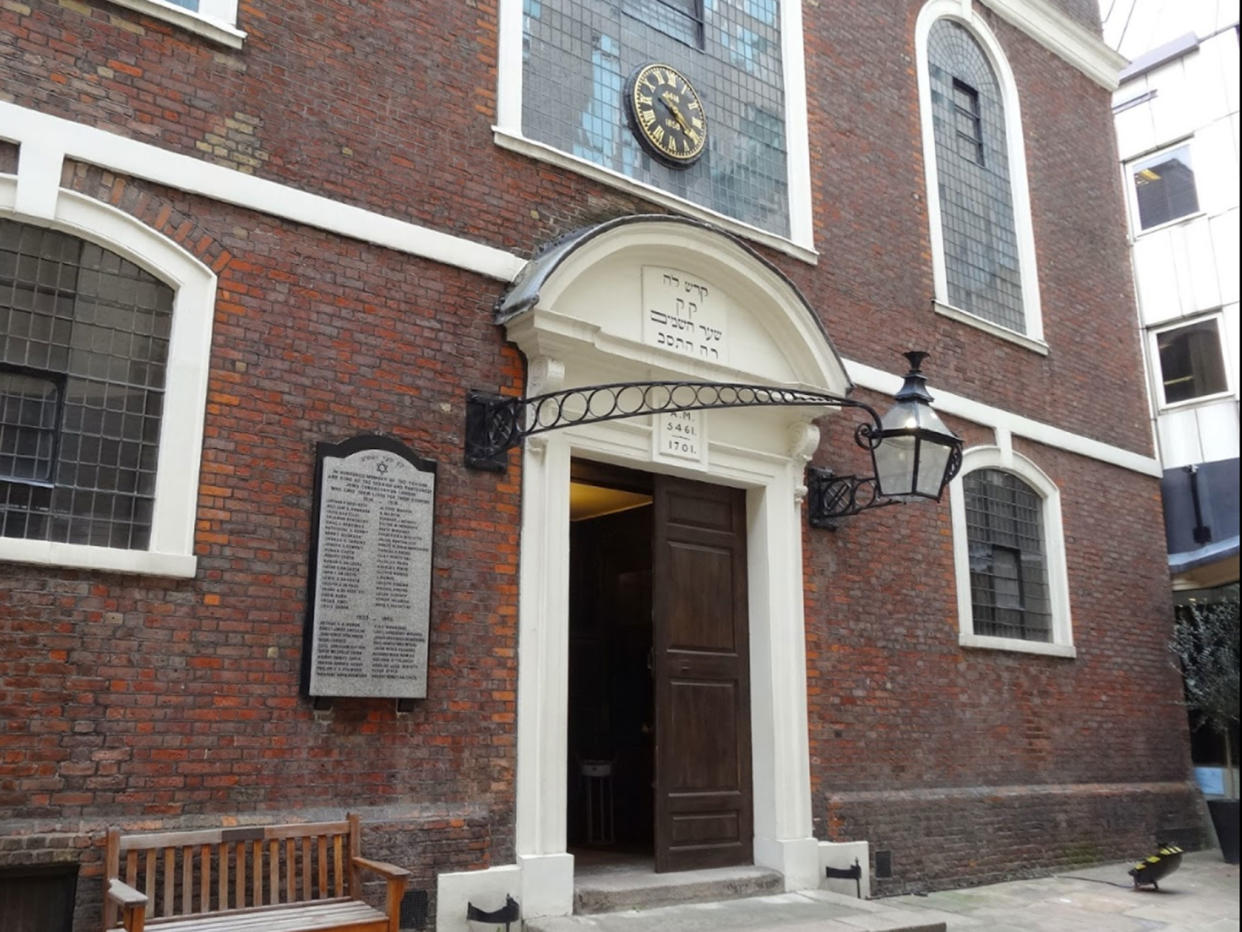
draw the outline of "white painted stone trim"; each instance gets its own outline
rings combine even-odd
[[[0,537],[0,560],[190,578],[195,574],[194,537],[200,463],[216,285],[215,273],[171,240],[114,207],[73,192],[57,189],[54,198],[46,198],[47,174],[39,169],[31,182],[0,175],[0,215],[57,229],[98,244],[138,264],[175,290],[150,544],[146,551],[128,550]],[[20,199],[23,192],[37,192]]]
[[[690,465],[654,459],[650,419],[632,419],[573,426],[527,441],[523,450],[523,498],[518,616],[516,855],[537,906],[523,907],[526,915],[564,915],[572,909],[573,859],[566,853],[570,468],[574,456],[742,488],[746,491],[747,591],[749,619],[751,758],[754,810],[754,862],[781,871],[787,890],[816,888],[819,877],[819,846],[813,836],[806,685],[801,499],[802,470],[818,436],[806,411],[758,407],[745,414],[753,428],[726,441],[711,433],[704,462]],[[566,387],[568,373],[581,380],[606,370],[610,379],[701,375],[701,361],[607,335],[589,317],[592,291],[579,285],[621,267],[636,275],[654,248],[672,267],[683,268],[747,299],[742,305],[785,355],[784,365],[814,388],[842,391],[849,385],[838,357],[794,288],[758,258],[721,233],[686,221],[652,220],[617,226],[587,241],[561,261],[540,285],[538,306],[512,317],[505,332],[529,360],[527,396]],[[729,362],[743,381],[755,381],[770,361],[759,347],[733,346]]]
[[[1073,644],[1066,554],[1059,487],[1033,462],[1007,446],[1007,438],[1000,438],[1003,445],[974,447],[964,452],[961,470],[951,483],[949,490],[959,624],[959,645],[963,647],[993,649],[1065,657],[1076,657],[1076,649]],[[1033,488],[1043,500],[1042,517],[1052,630],[1052,642],[1037,642],[1011,638],[983,636],[974,634],[969,562],[968,535],[963,480],[967,474],[987,467],[1015,474]]]
[[[813,249],[804,247],[792,240],[752,226],[692,202],[668,193],[661,189],[587,160],[564,152],[551,146],[513,134],[496,125],[493,129],[494,142],[501,148],[571,171],[612,187],[637,195],[675,211],[680,214],[709,222],[736,235],[763,244],[797,259],[812,264],[818,263],[818,255]]]
[[[468,240],[298,191],[284,184],[267,181],[100,130],[0,101],[0,139],[35,147],[122,174],[130,174],[182,190],[382,246],[504,281],[511,281],[526,264],[522,257]],[[992,428],[1004,426],[1017,435],[1146,475],[1159,477],[1162,472],[1154,459],[975,400],[934,389],[934,374],[933,387],[938,409]],[[891,395],[900,387],[901,376],[845,359],[851,380],[865,388]],[[520,4],[504,4],[501,9],[516,7],[520,25]],[[258,196],[257,202],[248,201],[246,195]],[[42,172],[44,185],[50,174]]]
[[[436,261],[505,281],[513,279],[525,261],[504,251],[310,193],[132,139],[0,101],[0,138],[20,144],[48,145],[50,139],[64,157],[276,217]]]
[[[960,309],[934,300],[933,309],[939,314],[984,331],[997,338],[1014,343],[1040,355],[1048,356],[1049,348],[1047,343],[1041,340],[1035,340]]]
[[[1074,67],[1100,86],[1110,91],[1118,88],[1120,71],[1129,61],[1104,43],[1103,39],[1077,22],[1046,0],[980,0],[1000,17],[1032,38]]]
[[[1025,143],[1017,84],[1000,43],[981,16],[961,0],[929,0],[920,11],[915,28],[916,67],[929,225],[929,240],[933,269],[934,299],[939,307],[952,307],[948,294],[945,251],[942,224],[927,47],[930,28],[940,19],[952,19],[966,28],[976,40],[988,59],[999,84],[1004,109],[1007,152],[1015,230],[1022,290],[1025,333],[1015,334],[1030,341],[1030,349],[1044,343],[1040,290],[1025,152]]]
[[[222,45],[235,49],[242,49],[246,33],[235,26],[237,5],[236,0],[200,0],[198,12],[160,0],[108,0],[114,4],[172,24]]]
[[[496,145],[584,175],[597,181],[635,193],[687,215],[707,219],[741,235],[768,245],[803,261],[816,262],[812,205],[802,11],[798,3],[781,3],[781,34],[787,156],[787,191],[791,233],[788,238],[764,231],[590,162],[525,137],[522,130],[523,40],[523,0],[499,0],[498,24],[497,121],[493,128]]]

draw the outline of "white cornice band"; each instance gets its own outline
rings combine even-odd
[[[66,158],[326,231],[447,264],[494,278],[510,281],[525,261],[495,248],[324,197],[132,139],[0,101],[0,139],[40,147],[39,165],[54,155],[53,148]],[[18,198],[22,197],[28,161],[33,171],[34,161],[21,158]],[[32,196],[23,203],[34,203]]]
[[[41,205],[55,202],[45,191],[60,175],[47,169],[50,161],[60,156],[312,227],[480,274],[506,283],[513,280],[527,260],[508,252],[356,207],[124,137],[0,101],[0,138],[23,146],[19,165],[16,213],[48,221]],[[1151,477],[1162,474],[1157,460],[949,392],[936,391],[937,405],[942,412]],[[896,392],[902,381],[898,375],[845,359],[850,378],[861,387],[886,394]],[[38,158],[23,157],[38,152]]]
[[[1072,19],[1047,0],[978,0],[1002,18],[1080,71],[1097,84],[1111,92],[1118,88],[1120,71],[1129,61],[1104,43],[1103,39]]]

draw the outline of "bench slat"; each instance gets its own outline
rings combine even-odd
[[[333,848],[335,875],[335,896],[343,896],[345,892],[344,888],[343,865],[343,851],[342,838],[338,835],[333,840]]]
[[[254,841],[252,845],[252,879],[253,887],[252,892],[253,906],[268,905],[268,901],[264,899],[263,890],[263,846],[261,841]]]
[[[200,849],[200,878],[199,897],[201,906],[205,909],[210,901],[211,885],[211,846],[203,845]]]
[[[318,839],[318,876],[320,895],[326,895],[328,891],[327,854],[327,838],[321,835]]]
[[[345,929],[353,930],[386,929],[388,920],[383,913],[364,903],[348,900],[290,906],[283,906],[200,916],[180,917],[170,920],[156,920],[148,923],[149,932],[312,932],[316,930]]]
[[[222,845],[216,849],[218,853],[217,888],[217,902],[220,909],[228,909],[230,905],[229,898],[229,850],[232,846]]]
[[[301,841],[302,857],[302,900],[312,900],[312,873],[311,840],[309,837],[303,837]]]
[[[175,848],[170,847],[164,849],[164,879],[163,900],[160,916],[170,916],[174,915]]]

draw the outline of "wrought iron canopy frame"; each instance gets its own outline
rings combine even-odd
[[[613,382],[608,384],[577,387],[526,398],[475,391],[467,392],[466,411],[465,464],[470,468],[500,472],[506,470],[509,450],[520,445],[526,438],[559,429],[654,414],[750,407],[799,406],[859,409],[868,419],[854,430],[857,444],[870,451],[880,442],[881,418],[875,409],[863,402],[827,393],[795,388],[751,384],[684,381]],[[835,528],[835,520],[864,510],[898,503],[898,499],[879,497],[875,477],[836,476],[828,469],[808,468],[809,519],[812,527]]]

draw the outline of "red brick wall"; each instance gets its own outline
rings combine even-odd
[[[219,275],[197,532],[198,576],[185,581],[8,565],[0,567],[0,855],[0,865],[84,856],[79,930],[97,922],[98,845],[104,825],[210,825],[224,815],[287,819],[358,806],[369,824],[368,848],[416,869],[415,887],[434,890],[434,872],[512,862],[516,587],[520,474],[473,474],[460,467],[465,390],[520,388],[523,363],[490,320],[501,283],[88,167],[67,165],[65,185],[118,206],[202,257]],[[1157,481],[1018,440],[1017,445],[1062,486],[1077,660],[959,649],[947,506],[885,509],[806,537],[807,636],[815,812],[821,837],[867,837],[890,844],[905,883],[946,877],[922,852],[939,830],[850,793],[942,791],[945,829],[971,816],[952,792],[983,786],[1136,784],[1177,782],[1186,776],[1185,722],[1162,644],[1169,610]],[[245,49],[231,51],[100,0],[0,4],[0,95],[19,104],[523,254],[568,229],[652,207],[633,197],[495,147],[496,3],[240,4]],[[804,5],[817,266],[760,249],[801,288],[844,355],[891,371],[905,348],[928,348],[931,385],[1142,453],[1151,453],[1107,92],[1001,21],[990,18],[1020,86],[1049,355],[1039,355],[933,313],[911,3]],[[399,717],[390,702],[350,700],[319,716],[298,695],[315,443],[364,432],[392,434],[439,463],[429,698]],[[1096,853],[1140,830],[1112,822],[1117,790],[1085,790],[1074,819],[1101,814]],[[843,469],[858,458],[844,425],[828,428],[817,462]],[[1020,802],[1039,824],[1059,824],[1063,799],[1052,790]],[[1164,803],[1141,811],[1149,822],[1182,818],[1190,795],[1162,790]],[[976,838],[992,838],[1006,801],[971,821]],[[952,423],[971,444],[992,442],[976,425]],[[988,857],[1013,865],[1019,849],[997,847]],[[15,169],[13,147],[0,144],[0,171]]]
[[[4,565],[0,582],[0,812],[17,834],[65,833],[74,849],[100,842],[104,827],[215,824],[226,814],[263,819],[337,817],[347,807],[402,830],[374,845],[415,869],[423,888],[434,889],[434,872],[512,862],[518,469],[503,478],[465,470],[462,464],[463,399],[468,388],[510,389],[523,383],[522,363],[491,322],[494,282],[75,165],[65,172],[70,187],[117,206],[167,234],[215,268],[220,276],[209,387],[193,581]],[[398,716],[391,700],[338,700],[331,713],[315,713],[299,695],[315,444],[367,432],[395,435],[438,464],[428,698]],[[25,849],[0,848],[0,867],[28,859]],[[99,888],[84,880],[85,914]],[[99,875],[96,849],[84,876]]]
[[[831,841],[867,837],[875,850],[893,851],[894,878],[876,885],[884,894],[998,879],[1088,860],[1138,857],[1159,833],[1199,835],[1202,817],[1187,778],[1190,766],[1179,678],[1167,649],[1171,605],[1164,556],[1158,480],[1018,439],[1014,449],[1036,463],[1060,487],[1076,659],[960,647],[954,572],[948,504],[900,506],[844,520],[837,532],[805,534],[810,750],[817,836]],[[828,432],[816,461],[843,462],[842,472],[863,466],[843,427]],[[951,418],[948,424],[971,446],[994,442],[987,431]],[[1131,796],[1136,802],[1127,819],[1121,817]],[[1012,833],[995,828],[1013,818]]]

